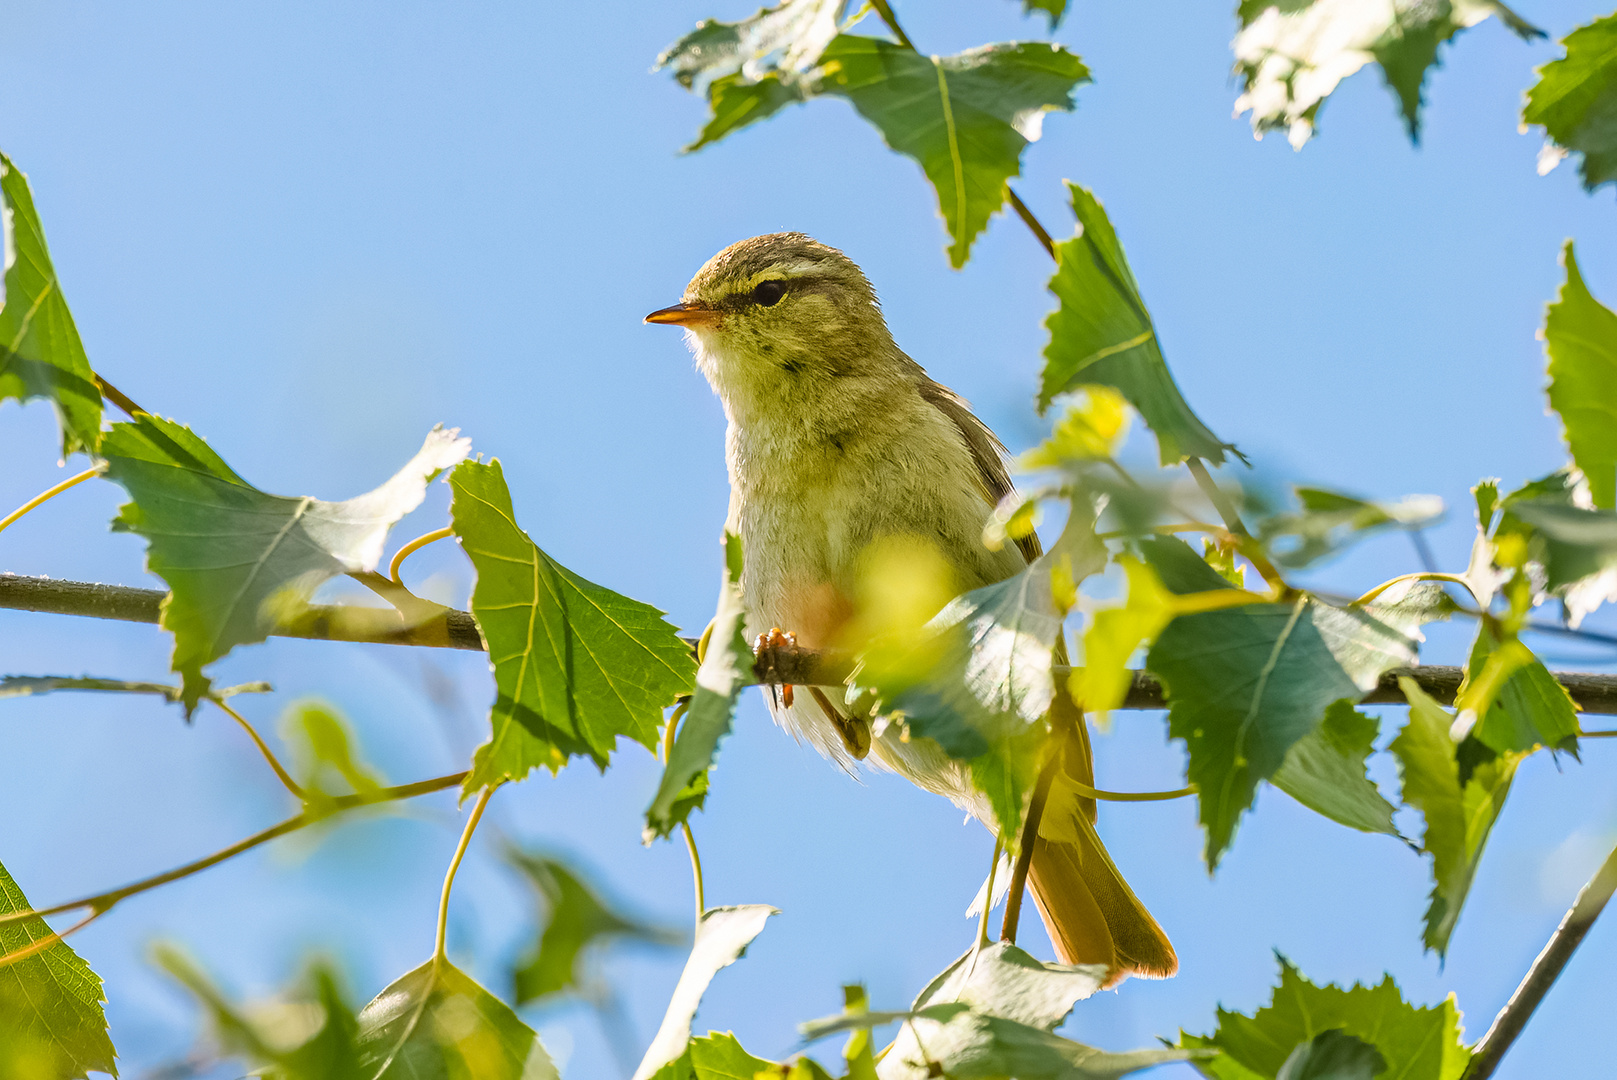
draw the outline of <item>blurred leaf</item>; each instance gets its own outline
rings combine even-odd
[[[1125,441],[1129,425],[1129,413],[1126,399],[1111,386],[1077,386],[1061,418],[1056,423],[1049,438],[1039,446],[1021,456],[1017,463],[1024,469],[1062,468],[1072,464],[1113,458]]]
[[[708,909],[701,918],[692,950],[673,994],[661,1025],[634,1075],[634,1080],[648,1080],[666,1065],[684,1055],[690,1042],[690,1027],[707,987],[717,972],[743,956],[747,947],[761,931],[767,918],[780,912],[767,905],[742,905]]]
[[[1233,44],[1237,73],[1244,80],[1244,90],[1235,105],[1237,115],[1251,110],[1253,131],[1260,137],[1268,131],[1286,127],[1292,147],[1299,148],[1313,135],[1319,108],[1340,82],[1373,60],[1380,65],[1385,82],[1395,95],[1409,137],[1417,143],[1425,75],[1437,61],[1438,48],[1461,31],[1494,14],[1524,41],[1545,35],[1496,0],[1396,0],[1368,5],[1357,0],[1241,0],[1238,11],[1240,27]]]
[[[1567,692],[1537,657],[1527,652],[1525,662],[1515,667],[1470,733],[1496,753],[1531,751],[1542,746],[1578,755],[1576,708]],[[1480,621],[1467,666],[1467,686],[1473,684],[1482,674],[1489,659],[1501,646],[1487,622]]]
[[[1392,819],[1395,808],[1380,793],[1376,785],[1368,778],[1365,764],[1378,733],[1377,718],[1357,711],[1349,701],[1336,701],[1327,707],[1319,729],[1295,742],[1269,781],[1304,805],[1337,822],[1362,831],[1398,835]]]
[[[1049,21],[1049,27],[1052,32],[1057,28],[1065,12],[1067,5],[1067,0],[1023,0],[1024,14],[1029,16],[1036,10],[1041,11],[1046,15]]]
[[[359,1045],[363,1074],[369,1080],[558,1080],[559,1072],[535,1033],[522,1022],[512,1010],[446,960],[430,960],[385,988],[359,1015]]]
[[[523,872],[545,903],[546,909],[539,935],[514,972],[516,1002],[518,1007],[543,997],[571,990],[589,999],[598,993],[580,964],[585,951],[624,939],[636,939],[658,945],[681,944],[685,936],[676,930],[646,923],[615,911],[575,871],[559,861],[510,848],[506,852],[507,861]]]
[[[1579,169],[1584,188],[1589,191],[1617,179],[1617,143],[1610,120],[1617,105],[1617,14],[1604,16],[1571,32],[1562,42],[1567,55],[1538,68],[1539,81],[1527,91],[1521,123],[1543,125],[1547,142],[1538,162],[1541,175],[1551,170],[1568,151],[1583,154]]]
[[[269,495],[244,482],[191,430],[167,420],[144,415],[136,422],[115,424],[103,439],[101,451],[108,463],[107,475],[126,489],[134,500],[122,508],[113,529],[137,533],[148,540],[147,568],[164,579],[172,591],[163,606],[161,624],[176,635],[171,669],[182,675],[184,703],[189,714],[212,685],[201,669],[238,645],[257,643],[304,605],[321,583],[341,573],[375,570],[391,525],[420,504],[429,480],[467,454],[470,441],[456,437],[457,431],[435,427],[416,456],[390,480],[368,494],[337,503]]]
[[[1109,386],[1120,392],[1137,410],[1158,439],[1160,461],[1166,466],[1192,456],[1221,464],[1232,445],[1220,442],[1191,410],[1169,372],[1154,326],[1106,211],[1090,191],[1069,182],[1068,187],[1079,229],[1074,238],[1056,244],[1058,267],[1048,286],[1061,303],[1044,323],[1051,333],[1038,403],[1042,412],[1056,397],[1087,384]]]
[[[757,1073],[765,1072],[778,1077],[785,1071],[777,1063],[756,1057],[744,1050],[734,1034],[714,1032],[705,1037],[691,1039],[689,1050],[690,1059],[696,1080],[753,1080]]]
[[[646,811],[645,841],[666,836],[704,802],[720,741],[729,734],[737,701],[753,670],[753,655],[745,636],[745,615],[740,590],[743,556],[741,537],[727,532],[724,539],[725,568],[710,637],[710,646],[697,673],[690,707],[676,738],[653,801]]]
[[[1199,789],[1200,818],[1207,832],[1206,860],[1211,870],[1230,842],[1241,814],[1252,804],[1258,782],[1273,777],[1297,742],[1318,730],[1328,707],[1338,700],[1358,701],[1374,687],[1383,671],[1417,662],[1416,640],[1359,608],[1334,608],[1304,595],[1291,603],[1257,604],[1178,617],[1162,631],[1147,657],[1147,668],[1161,680],[1170,703],[1170,734],[1184,741],[1190,756],[1189,778]],[[1206,576],[1224,583],[1183,545],[1179,544]]]
[[[314,798],[374,792],[385,784],[385,777],[355,754],[353,735],[348,722],[326,703],[304,699],[289,706],[281,719],[281,737],[292,748],[296,764],[295,776],[306,794]],[[332,773],[346,783],[347,790],[331,785]]]
[[[1548,306],[1542,335],[1548,356],[1549,402],[1563,422],[1564,436],[1574,462],[1587,478],[1594,506],[1606,509],[1617,507],[1617,432],[1610,421],[1617,406],[1617,314],[1594,299],[1582,279],[1570,239],[1564,246],[1562,260],[1567,276],[1555,302]],[[1612,48],[1617,56],[1617,16],[1613,16]]]
[[[77,451],[95,451],[101,438],[102,398],[52,264],[26,176],[4,154],[0,154],[0,257],[3,261],[3,275],[0,279],[0,401],[14,397],[20,402],[48,397],[56,408],[62,440],[63,459]]]
[[[498,692],[491,710],[492,739],[477,750],[465,792],[506,779],[521,780],[536,765],[559,771],[573,755],[587,755],[603,770],[620,735],[651,748],[655,743],[663,709],[691,688],[695,665],[687,646],[657,610],[581,578],[554,561],[518,526],[499,461],[464,462],[450,474],[452,525],[478,575],[470,604],[488,648]]]
[[[950,241],[949,260],[956,269],[966,264],[973,242],[1007,200],[1007,181],[1019,174],[1021,151],[1040,136],[1044,112],[1054,110],[1072,111],[1075,87],[1091,79],[1083,61],[1059,45],[1034,42],[986,45],[953,56],[935,57],[873,38],[841,34],[821,55],[815,90],[848,98],[860,115],[876,127],[891,148],[917,161],[934,187]]]
[[[1575,626],[1601,603],[1617,597],[1617,511],[1592,509],[1572,503],[1573,492],[1564,498],[1548,497],[1506,501],[1507,511],[1494,532],[1495,546],[1516,535],[1528,541],[1532,560],[1544,569],[1543,592],[1561,597],[1568,613],[1568,622]]]
[[[91,677],[43,676],[6,676],[0,679],[0,698],[29,696],[59,691],[86,691],[149,694],[163,697],[170,705],[182,701],[182,687],[159,683]],[[254,682],[215,690],[214,695],[223,698],[243,694],[270,693],[273,688],[268,682]]]
[[[59,940],[40,951],[0,966],[0,1046],[11,1049],[18,1075],[30,1080],[21,1070],[26,1067],[42,1080],[85,1078],[89,1070],[117,1074],[116,1053],[107,1031],[102,980],[66,942]],[[0,925],[0,955],[15,954],[52,935],[44,919],[36,917]],[[31,904],[4,866],[0,864],[0,914],[33,910]]]
[[[1300,511],[1275,514],[1258,523],[1258,535],[1278,565],[1287,568],[1302,568],[1340,551],[1349,545],[1388,526],[1410,529],[1436,524],[1445,512],[1442,500],[1434,496],[1409,496],[1395,503],[1372,502],[1318,488],[1296,487],[1295,492],[1301,505]]]
[[[1277,1076],[1277,1080],[1368,1080],[1388,1070],[1387,1062],[1372,1044],[1337,1029],[1322,1032],[1308,1042],[1298,1045],[1286,1060]]]
[[[1280,956],[1281,978],[1270,1003],[1249,1016],[1219,1008],[1219,1028],[1210,1038],[1181,1033],[1180,1046],[1217,1047],[1225,1056],[1195,1063],[1202,1074],[1228,1080],[1316,1077],[1367,1078],[1381,1070],[1361,1071],[1369,1056],[1343,1040],[1346,1036],[1374,1047],[1387,1064],[1387,1075],[1406,1080],[1459,1080],[1471,1055],[1461,1043],[1460,1014],[1452,995],[1435,1007],[1417,1007],[1406,1003],[1390,975],[1373,988],[1356,984],[1350,989],[1312,984],[1284,957]],[[1356,1063],[1360,1071],[1318,1071],[1331,1059]],[[1306,1071],[1311,1058],[1313,1071]]]
[[[846,1067],[846,1080],[877,1080],[870,1028],[859,1028],[850,1033],[844,1049],[844,1059]],[[868,999],[865,989],[861,984],[844,985],[844,1013],[852,1016],[869,1012]]]
[[[1463,785],[1451,730],[1453,717],[1423,692],[1414,680],[1404,677],[1399,680],[1410,706],[1408,723],[1389,748],[1399,759],[1403,802],[1418,809],[1425,823],[1421,850],[1432,855],[1434,886],[1425,919],[1424,946],[1444,956],[1487,839],[1507,796],[1515,770],[1524,754],[1504,754],[1474,767]]]

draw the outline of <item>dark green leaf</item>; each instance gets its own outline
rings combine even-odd
[[[1163,585],[1175,594],[1184,595],[1216,589],[1226,589],[1235,587],[1182,540],[1171,536],[1155,536],[1138,541],[1137,546],[1141,555],[1156,572]]]
[[[763,1071],[781,1072],[781,1066],[774,1062],[758,1058],[744,1050],[733,1033],[715,1033],[705,1037],[692,1039],[689,1048],[690,1059],[696,1080],[753,1080],[757,1073]]]
[[[375,570],[389,527],[420,504],[429,480],[467,454],[469,442],[438,426],[429,434],[420,452],[388,482],[368,494],[338,503],[269,495],[244,482],[191,430],[162,418],[143,416],[136,422],[115,424],[101,442],[109,477],[124,487],[135,501],[123,507],[113,527],[148,539],[147,568],[167,581],[172,592],[163,605],[162,625],[176,636],[171,669],[181,674],[187,711],[209,692],[210,681],[200,672],[235,646],[263,641],[271,630],[298,612],[321,583],[340,573]]]
[[[1192,456],[1220,464],[1234,447],[1219,440],[1191,410],[1169,372],[1154,326],[1106,211],[1088,190],[1069,182],[1069,190],[1079,229],[1073,238],[1057,244],[1058,269],[1048,284],[1061,306],[1045,320],[1051,335],[1038,402],[1041,412],[1059,395],[1089,384],[1113,387],[1133,405],[1157,437],[1161,463],[1172,464]]]
[[[574,870],[554,859],[527,854],[514,848],[506,851],[507,860],[526,876],[546,905],[541,932],[514,972],[516,1004],[520,1005],[569,990],[591,999],[600,994],[581,964],[586,951],[622,940],[637,940],[659,945],[682,943],[683,933],[629,917],[611,908]]]
[[[1396,503],[1376,503],[1317,488],[1298,487],[1294,490],[1302,507],[1299,511],[1276,514],[1259,522],[1258,533],[1277,565],[1288,568],[1302,568],[1340,551],[1350,544],[1387,527],[1418,528],[1437,523],[1445,512],[1442,500],[1434,496],[1410,496]]]
[[[1319,729],[1295,742],[1269,781],[1308,807],[1337,822],[1362,831],[1398,835],[1392,820],[1394,809],[1367,776],[1365,764],[1379,730],[1376,718],[1358,711],[1347,701],[1336,701],[1327,708]]]
[[[0,280],[0,400],[46,398],[56,405],[64,458],[78,450],[95,451],[101,437],[102,399],[71,314],[62,293],[26,177],[4,154],[0,154],[0,253],[3,257],[3,276]]]
[[[46,948],[0,966],[0,1047],[11,1047],[17,1062],[25,1063],[42,1080],[85,1078],[89,1070],[117,1074],[114,1048],[107,1032],[102,981],[65,941],[57,940]],[[0,955],[15,954],[51,937],[52,931],[41,917],[0,924]],[[4,866],[0,864],[0,914],[32,910],[31,904]]]
[[[1285,127],[1292,145],[1299,148],[1312,136],[1319,108],[1340,82],[1374,59],[1395,97],[1409,137],[1418,141],[1423,86],[1427,72],[1436,63],[1438,48],[1457,33],[1495,14],[1524,41],[1544,35],[1497,0],[1396,0],[1383,4],[1342,3],[1331,0],[1242,0],[1238,11],[1241,27],[1233,43],[1237,74],[1244,79],[1244,91],[1236,103],[1237,114],[1251,110],[1255,134]]]
[[[1408,723],[1389,748],[1399,760],[1403,802],[1418,809],[1426,824],[1421,849],[1432,856],[1434,884],[1422,938],[1426,948],[1444,955],[1489,834],[1507,796],[1521,754],[1505,754],[1475,765],[1462,787],[1455,742],[1450,733],[1454,718],[1425,694],[1411,678],[1399,678],[1410,707]]]
[[[1372,1044],[1337,1029],[1321,1033],[1292,1051],[1277,1075],[1277,1080],[1368,1080],[1387,1071],[1387,1062]]]
[[[645,840],[665,836],[703,804],[720,741],[729,734],[736,704],[753,668],[753,655],[746,639],[740,585],[743,560],[742,542],[737,535],[725,534],[725,571],[712,627],[709,648],[696,675],[696,687],[654,798],[646,813]]]
[[[1587,479],[1594,506],[1606,509],[1617,507],[1617,426],[1612,423],[1617,410],[1617,315],[1593,298],[1583,281],[1576,261],[1572,241],[1565,242],[1562,259],[1567,278],[1554,303],[1547,307],[1543,336],[1548,356],[1549,403],[1562,420],[1565,440],[1575,463]],[[1612,34],[1613,50],[1617,50],[1617,33]],[[1617,28],[1617,15],[1610,20]]]
[[[1578,755],[1577,733],[1579,728],[1575,707],[1567,692],[1539,659],[1535,657],[1511,674],[1497,698],[1469,732],[1496,753],[1528,752],[1543,746]],[[1489,657],[1500,645],[1487,623],[1479,621],[1478,630],[1468,662],[1468,680],[1476,680]]]
[[[1568,151],[1583,154],[1579,169],[1584,188],[1589,191],[1617,179],[1617,134],[1610,120],[1617,109],[1617,14],[1607,15],[1577,29],[1562,40],[1567,55],[1537,69],[1539,81],[1527,91],[1522,123],[1543,125],[1548,142],[1540,156],[1540,173],[1548,172]]]
[[[890,148],[917,161],[935,188],[947,232],[951,265],[964,266],[974,241],[1007,200],[1007,181],[1019,174],[1021,151],[1039,137],[1044,112],[1072,109],[1074,88],[1090,79],[1082,60],[1057,44],[1015,43],[988,45],[948,57],[931,57],[875,38],[841,35],[822,53],[814,90],[846,97],[880,132]]]
[[[693,152],[717,141],[748,125],[766,119],[787,105],[806,101],[810,90],[803,80],[772,73],[756,81],[750,81],[738,73],[714,80],[708,90],[711,115],[695,141],[683,148],[686,153]]]
[[[634,1075],[634,1080],[649,1080],[667,1065],[683,1056],[690,1041],[690,1027],[706,989],[717,972],[743,956],[747,947],[761,931],[767,918],[779,911],[764,904],[709,908],[702,916],[691,953],[674,991],[660,1027]]]
[[[1358,701],[1375,686],[1382,672],[1416,662],[1416,640],[1361,609],[1339,609],[1305,597],[1291,603],[1253,605],[1178,617],[1160,635],[1148,655],[1147,668],[1162,680],[1170,703],[1170,733],[1185,742],[1190,756],[1189,778],[1199,789],[1200,818],[1207,832],[1206,859],[1212,869],[1231,840],[1240,816],[1252,803],[1258,782],[1275,775],[1295,743],[1318,730],[1327,709],[1336,700]]]
[[[1373,1046],[1388,1066],[1387,1074],[1405,1080],[1458,1080],[1470,1058],[1460,1039],[1460,1015],[1452,995],[1435,1007],[1417,1007],[1406,1003],[1390,975],[1373,988],[1357,984],[1346,990],[1333,985],[1314,986],[1286,959],[1280,956],[1281,978],[1270,1003],[1250,1016],[1218,1009],[1219,1028],[1211,1038],[1181,1034],[1180,1046],[1218,1047],[1225,1056],[1196,1063],[1200,1072],[1226,1080],[1271,1080],[1282,1075],[1288,1065],[1297,1070],[1317,1054],[1316,1069],[1331,1059],[1366,1062],[1365,1052],[1341,1040],[1342,1035]],[[1285,1074],[1289,1077],[1369,1077],[1373,1073],[1304,1071]],[[1321,1036],[1334,1032],[1338,1037],[1317,1042]],[[1300,1048],[1307,1048],[1304,1054],[1294,1058]]]
[[[535,1033],[522,1022],[512,1010],[446,960],[429,961],[386,987],[359,1015],[359,1046],[365,1080],[558,1080],[559,1072]]]
[[[549,558],[518,525],[498,460],[462,463],[450,475],[452,524],[478,574],[471,607],[488,648],[498,693],[491,710],[492,737],[476,753],[465,791],[507,779],[521,780],[536,765],[559,770],[572,755],[586,754],[604,769],[620,735],[653,747],[663,710],[691,688],[695,665],[689,649],[658,610],[583,579]]]

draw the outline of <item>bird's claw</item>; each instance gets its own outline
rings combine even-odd
[[[772,658],[766,655],[776,650],[783,649],[795,650],[798,646],[796,633],[784,632],[775,626],[766,634],[758,634],[754,646],[755,665],[766,670],[773,668]],[[778,699],[787,709],[793,706],[793,685],[789,684],[780,684]]]

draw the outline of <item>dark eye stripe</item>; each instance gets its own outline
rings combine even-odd
[[[787,291],[785,283],[779,280],[769,280],[761,283],[752,290],[752,299],[757,303],[764,306],[772,306],[780,301]]]

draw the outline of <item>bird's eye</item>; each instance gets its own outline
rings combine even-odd
[[[780,301],[786,293],[786,284],[779,280],[768,280],[757,285],[752,292],[752,297],[755,302],[764,306],[772,306]]]

